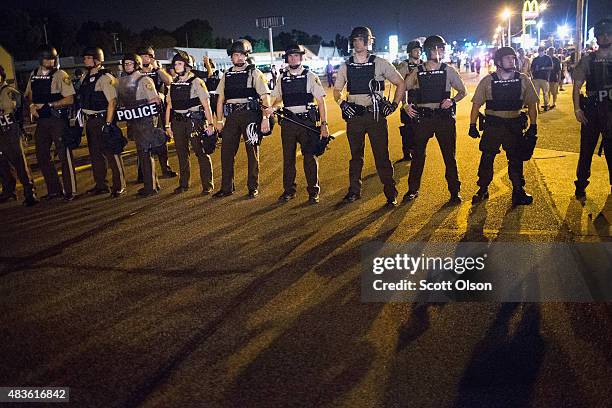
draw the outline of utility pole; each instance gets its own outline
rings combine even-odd
[[[575,64],[577,64],[580,58],[584,40],[583,39],[584,12],[584,0],[577,0],[576,28],[575,55]]]

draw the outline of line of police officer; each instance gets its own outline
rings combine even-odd
[[[428,140],[435,135],[442,151],[451,204],[461,203],[460,186],[455,155],[456,147],[455,106],[466,94],[465,86],[454,68],[440,61],[447,44],[441,36],[428,36],[422,47],[428,60],[419,61],[421,44],[412,42],[410,59],[400,66],[401,74],[391,64],[369,53],[374,37],[368,27],[355,27],[350,36],[354,54],[340,67],[333,94],[347,123],[347,135],[351,153],[349,165],[349,189],[343,201],[352,202],[361,197],[361,171],[363,166],[365,134],[369,136],[377,170],[389,206],[397,205],[397,191],[389,158],[387,117],[403,102],[402,122],[410,129],[403,137],[405,159],[412,159],[405,202],[418,197]],[[258,194],[259,146],[264,135],[270,134],[274,115],[282,118],[283,170],[283,193],[278,200],[288,201],[295,197],[295,156],[297,143],[301,144],[310,203],[319,203],[318,163],[317,156],[321,141],[328,141],[327,111],[324,100],[325,93],[318,77],[301,64],[305,50],[297,44],[290,45],[284,54],[290,68],[281,76],[271,96],[262,72],[246,61],[252,49],[248,40],[238,40],[227,50],[233,64],[217,86],[216,128],[224,139],[221,150],[222,174],[221,188],[213,197],[225,197],[234,193],[234,160],[241,138],[245,140],[248,162],[248,196],[254,199]],[[144,196],[155,194],[159,190],[151,153],[165,141],[156,134],[154,121],[160,100],[153,81],[141,71],[142,61],[139,55],[126,55],[123,60],[125,75],[117,81],[118,104],[113,103],[112,78],[100,67],[103,57],[97,48],[85,52],[85,64],[88,69],[80,95],[86,122],[97,192],[104,189],[105,166],[101,163],[103,158],[112,163],[114,197],[125,192],[123,165],[119,155],[99,148],[101,140],[115,134],[114,105],[119,106],[116,116],[128,119],[128,133],[134,134],[146,186],[139,191]],[[482,138],[479,146],[482,153],[478,171],[478,191],[471,201],[475,204],[486,199],[493,174],[493,162],[501,146],[507,153],[509,177],[513,185],[512,205],[529,205],[533,199],[524,189],[523,162],[531,157],[537,138],[537,96],[531,79],[516,70],[517,54],[510,46],[497,49],[494,59],[497,71],[481,79],[472,100],[469,137],[480,138],[476,122],[481,117]],[[167,136],[175,139],[180,166],[178,193],[189,188],[189,144],[198,157],[203,195],[213,190],[211,154],[217,142],[206,84],[190,73],[195,63],[189,55],[179,52],[172,60],[177,76],[171,83],[165,115]],[[581,154],[577,173],[576,198],[584,199],[592,154],[600,134],[604,136],[603,149],[612,154],[610,135],[610,19],[604,19],[594,27],[600,50],[581,60],[574,88],[575,115],[581,123]],[[32,74],[26,94],[32,99],[31,114],[40,118],[37,133],[37,157],[44,162],[52,140],[61,146],[62,109],[71,103],[72,91],[67,75],[55,68],[56,52],[48,48],[41,53],[41,67]],[[60,158],[68,174],[64,174],[64,195],[70,200],[76,191],[70,149],[60,150]],[[41,164],[51,199],[60,194],[48,161]],[[384,97],[385,79],[397,86],[391,102]],[[587,81],[587,98],[580,98],[580,86]],[[478,109],[486,103],[485,114],[481,115]],[[20,176],[25,187],[29,179]]]

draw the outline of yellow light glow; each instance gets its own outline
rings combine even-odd
[[[505,9],[502,13],[502,15],[501,13],[502,18],[506,19],[510,18],[511,14],[511,11],[509,9]]]

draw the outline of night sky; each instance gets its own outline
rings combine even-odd
[[[89,19],[103,21],[108,19],[120,21],[134,31],[156,26],[171,30],[194,18],[208,19],[216,36],[231,37],[247,34],[257,38],[267,38],[267,30],[256,29],[254,20],[256,16],[285,15],[285,30],[297,29],[320,35],[326,40],[332,40],[337,32],[348,37],[351,27],[358,25],[368,25],[385,44],[387,36],[396,32],[399,23],[400,42],[405,42],[417,36],[440,34],[450,39],[468,38],[490,40],[494,29],[500,20],[498,16],[506,5],[519,12],[522,7],[522,1],[496,1],[480,0],[466,1],[448,0],[420,1],[380,0],[372,1],[358,0],[336,1],[306,0],[289,2],[284,0],[244,1],[206,1],[199,0],[163,1],[152,0],[146,1],[108,0],[88,3],[85,7],[81,1],[55,0],[51,3],[47,1],[21,0],[14,7],[30,8],[55,7],[63,10],[64,15],[79,22]],[[544,31],[566,21],[573,26],[575,22],[576,0],[549,0],[549,9],[544,12],[543,18],[546,23]],[[589,24],[593,24],[599,17],[609,13],[608,0],[589,0]],[[512,23],[517,30],[520,25],[520,16],[516,16]]]

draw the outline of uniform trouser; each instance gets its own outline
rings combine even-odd
[[[543,96],[544,106],[548,106],[549,102],[549,83],[547,80],[541,79],[534,79],[533,81],[536,92],[539,98],[540,92],[542,92]]]
[[[179,164],[179,183],[181,187],[188,188],[190,180],[190,145],[198,160],[202,189],[206,191],[212,190],[214,186],[213,181],[213,170],[211,157],[203,151],[201,140],[199,137],[190,137],[194,126],[200,126],[203,121],[195,121],[191,119],[185,120],[180,120],[174,119],[172,122],[172,127]]]
[[[285,193],[295,194],[297,186],[295,182],[296,176],[296,156],[297,142],[302,146],[303,161],[303,165],[307,186],[307,190],[310,195],[318,194],[320,190],[318,182],[318,158],[312,154],[304,152],[304,146],[308,145],[309,134],[307,130],[295,124],[286,121],[282,123],[281,136],[283,151],[283,185]],[[301,121],[306,125],[314,127],[314,123],[306,121]]]
[[[101,189],[107,189],[107,183],[106,178],[108,165],[111,169],[112,175],[112,191],[120,191],[126,187],[125,174],[123,162],[121,155],[115,154],[105,146],[104,137],[102,131],[105,121],[104,117],[87,118],[86,129],[88,144],[92,165],[92,170],[96,188]]]
[[[151,118],[144,118],[131,121],[127,123],[127,129],[130,134],[133,135],[136,145],[138,157],[143,173],[144,191],[148,193],[155,189],[159,189],[159,185],[155,170],[153,158],[150,146],[153,135],[154,126]]]
[[[381,117],[376,121],[371,113],[367,113],[362,116],[357,116],[347,120],[347,135],[351,152],[351,159],[349,163],[349,180],[350,184],[349,191],[356,194],[360,194],[362,185],[361,175],[364,161],[365,138],[366,132],[368,135],[374,159],[379,178],[383,185],[384,194],[388,198],[393,198],[397,196],[397,190],[395,186],[394,171],[389,158],[388,141],[388,129],[386,119]]]
[[[496,155],[500,153],[500,145],[505,150],[508,161],[508,174],[515,191],[522,189],[525,184],[523,172],[523,160],[518,156],[518,151],[523,135],[520,120],[517,119],[494,125],[486,124],[479,146],[482,153],[478,170],[478,178],[477,185],[485,190],[492,181],[494,169],[493,166]]]
[[[447,114],[434,114],[433,116],[419,119],[419,122],[415,126],[415,148],[411,164],[408,180],[408,187],[411,192],[419,190],[426,157],[426,150],[429,139],[435,135],[439,144],[445,165],[445,177],[451,194],[459,193],[460,187],[456,159],[456,136],[455,119]]]
[[[30,170],[27,164],[23,149],[20,131],[18,124],[12,124],[0,131],[0,170],[4,193],[14,193],[16,185],[16,181],[11,168],[14,168],[18,178],[22,185],[24,190],[24,195],[27,197],[33,195],[34,185]]]
[[[591,169],[592,158],[601,134],[604,138],[609,131],[603,118],[596,115],[585,112],[588,122],[587,124],[581,124],[580,152],[577,168],[577,179],[574,183],[578,189],[584,189],[588,186]],[[605,143],[603,144],[605,156],[608,168],[610,184],[612,185],[612,135],[608,134],[608,138],[605,139]]]
[[[76,177],[73,164],[73,159],[72,150],[62,146],[61,139],[67,125],[66,120],[58,118],[53,117],[47,118],[39,119],[35,133],[36,154],[38,165],[43,175],[47,188],[48,194],[60,194],[63,192],[68,195],[72,194],[76,194]],[[60,159],[62,168],[63,189],[60,182],[56,168],[51,159],[51,146],[53,143]]]
[[[256,112],[243,110],[234,112],[228,116],[222,134],[221,160],[222,166],[222,184],[221,189],[225,192],[229,192],[233,191],[234,181],[234,169],[235,155],[237,154],[242,134],[246,138],[246,128],[248,124],[258,120],[258,116]],[[247,184],[249,190],[254,190],[258,188],[259,178],[259,146],[245,143],[245,149],[247,154],[248,164],[248,171]]]

